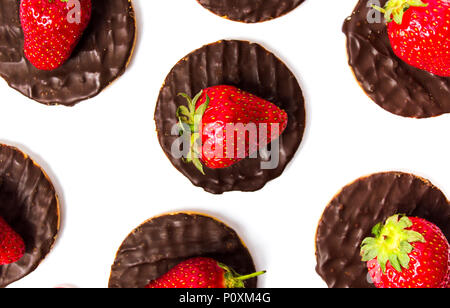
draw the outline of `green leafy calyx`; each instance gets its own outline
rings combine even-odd
[[[376,258],[384,274],[385,271],[388,260],[392,267],[399,272],[402,272],[402,268],[409,269],[410,258],[409,255],[414,249],[411,243],[418,242],[425,242],[423,235],[417,232],[408,229],[413,225],[411,221],[407,216],[394,215],[386,220],[385,224],[380,223],[375,226],[372,230],[374,237],[368,237],[362,242],[361,251],[362,261],[367,262]]]
[[[178,107],[177,112],[177,116],[182,135],[186,133],[190,135],[190,146],[189,151],[185,159],[186,163],[193,163],[196,168],[204,175],[203,165],[200,160],[201,154],[198,150],[200,148],[201,136],[200,129],[203,116],[210,102],[210,98],[206,94],[206,101],[196,109],[196,105],[201,96],[204,91],[200,91],[193,99],[183,92],[177,95],[184,97],[187,101],[187,106],[183,105]]]
[[[262,275],[266,273],[266,271],[262,271],[253,273],[248,275],[240,275],[237,273],[231,268],[221,263],[218,263],[218,266],[224,271],[224,275],[225,287],[228,288],[245,288],[245,286],[244,281]]]
[[[428,6],[428,3],[425,3],[421,0],[389,0],[383,8],[374,5],[373,7],[384,14],[384,16],[387,22],[391,22],[393,19],[397,24],[401,24],[403,19],[404,13],[411,7],[424,7]]]

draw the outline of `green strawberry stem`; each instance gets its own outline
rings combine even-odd
[[[235,279],[242,281],[244,281],[258,276],[262,275],[266,273],[266,271],[258,271],[260,272],[256,272],[252,274],[240,276],[239,277],[235,277]]]
[[[390,23],[393,19],[398,25],[402,23],[404,12],[411,7],[425,7],[429,5],[421,0],[389,0],[383,8],[373,5],[373,9],[374,8],[384,14],[385,20]]]
[[[372,230],[374,237],[369,237],[363,240],[361,247],[361,255],[364,262],[370,261],[376,258],[384,274],[385,271],[388,260],[392,267],[399,272],[402,272],[402,268],[409,269],[410,258],[409,255],[414,249],[411,243],[418,242],[425,242],[423,235],[417,232],[406,229],[412,226],[411,220],[407,216],[394,215],[386,220],[385,224],[380,223],[375,226]]]
[[[187,101],[187,107],[183,105],[178,107],[177,112],[177,116],[182,134],[189,133],[191,137],[190,143],[190,147],[189,151],[185,160],[188,163],[193,163],[196,168],[204,175],[205,175],[201,161],[200,162],[201,153],[198,152],[199,144],[201,140],[200,126],[204,114],[209,104],[210,100],[209,96],[206,94],[206,101],[200,106],[196,109],[196,105],[203,92],[203,90],[196,95],[193,99],[184,93],[180,93],[177,95],[184,97]]]
[[[245,286],[244,281],[262,275],[266,273],[266,271],[261,271],[246,275],[240,275],[237,273],[231,268],[221,263],[218,263],[218,266],[224,270],[225,286],[227,288],[245,288]]]

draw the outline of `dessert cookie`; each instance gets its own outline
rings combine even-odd
[[[197,0],[201,5],[215,14],[230,20],[248,23],[253,23],[267,21],[284,15],[298,7],[305,0]]]
[[[347,47],[349,62],[357,80],[365,92],[373,101],[386,110],[400,116],[416,118],[425,118],[450,113],[450,77],[441,77],[411,66],[396,56],[389,40],[386,22],[382,14],[373,9],[370,5],[379,1],[360,0],[352,14],[344,23],[343,30],[347,38]],[[378,2],[384,7],[387,1],[382,0]]]
[[[194,185],[199,186],[212,193],[218,194],[228,191],[255,191],[260,189],[269,181],[280,176],[296,152],[301,142],[305,126],[305,107],[302,91],[294,75],[281,60],[258,44],[241,41],[233,40],[229,41],[221,41],[202,47],[183,58],[169,73],[160,92],[155,113],[156,125],[159,141],[165,153],[176,168],[187,177]],[[192,98],[203,89],[221,85],[233,86],[249,93],[270,102],[287,114],[287,125],[279,140],[279,147],[278,151],[273,147],[274,154],[278,158],[274,167],[262,168],[264,162],[269,162],[275,156],[269,157],[258,152],[257,158],[246,158],[227,168],[219,169],[204,168],[204,175],[192,164],[185,162],[183,158],[179,158],[173,154],[173,147],[179,138],[178,133],[173,133],[179,123],[179,115],[177,111],[181,106],[186,106],[186,99],[177,95],[182,92]]]
[[[135,16],[130,0],[98,0],[92,1],[92,14],[90,22],[82,37],[69,60],[60,67],[51,71],[38,70],[25,57],[23,49],[24,43],[24,36],[19,16],[20,1],[10,0],[0,0],[0,76],[4,78],[10,86],[26,96],[43,104],[72,106],[81,101],[94,97],[124,73],[133,51],[136,34]]]
[[[181,262],[196,257],[205,257],[214,259],[229,266],[239,273],[255,273],[255,266],[248,250],[234,230],[214,218],[194,213],[172,213],[150,219],[133,231],[124,241],[118,251],[112,268],[109,283],[109,288],[144,288],[153,280],[157,279]],[[257,284],[257,278],[253,278],[245,282],[246,288],[255,288]]]
[[[50,251],[57,236],[60,224],[60,210],[58,198],[54,187],[45,172],[25,154],[16,148],[0,144],[0,215],[23,239],[25,243],[25,254],[20,260],[12,264],[0,266],[0,287],[4,287],[20,279],[34,271]]]
[[[342,189],[342,191],[335,196],[326,209],[318,226],[316,241],[317,271],[329,286],[339,288],[348,287],[363,288],[374,287],[369,278],[366,264],[362,262],[360,253],[362,241],[371,235],[372,228],[377,224],[396,214],[402,214],[413,217],[423,218],[433,223],[441,229],[446,238],[450,239],[450,205],[445,195],[436,187],[426,180],[411,174],[396,172],[389,172],[371,175],[360,179]]]

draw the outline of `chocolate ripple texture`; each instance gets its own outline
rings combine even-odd
[[[256,271],[252,258],[247,248],[235,231],[216,219],[202,214],[194,213],[173,213],[152,218],[134,230],[124,241],[118,251],[111,272],[109,288],[142,288],[152,281],[160,277],[181,262],[194,257],[209,257],[229,266],[239,273],[252,273]],[[245,288],[256,288],[258,278],[253,278],[245,282]]]
[[[197,0],[200,4],[213,13],[224,18],[245,23],[253,23],[262,22],[274,19],[284,15],[290,12],[299,6],[305,0]]]

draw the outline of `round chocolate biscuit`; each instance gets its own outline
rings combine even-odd
[[[133,51],[136,34],[135,18],[133,8],[130,0],[98,0],[92,1],[92,16],[89,25],[69,60],[60,67],[52,71],[45,71],[37,69],[25,58],[23,50],[24,38],[19,13],[20,1],[12,0],[0,0],[0,76],[4,78],[10,86],[26,96],[43,104],[72,106],[81,101],[95,96],[124,73]]]
[[[306,0],[197,0],[201,5],[213,13],[222,17],[230,20],[248,23],[254,23],[267,21],[284,15],[293,10]]]
[[[155,113],[155,118],[159,141],[164,151],[174,166],[189,179],[195,185],[203,188],[209,192],[218,194],[228,191],[255,191],[260,189],[269,181],[281,175],[287,165],[291,161],[301,142],[305,127],[305,107],[302,91],[294,75],[282,61],[259,45],[243,41],[231,40],[217,42],[203,47],[186,56],[174,67],[167,77],[160,92]],[[246,158],[228,168],[218,169],[210,169],[205,167],[206,176],[201,173],[191,164],[172,156],[171,149],[178,136],[171,132],[178,122],[176,112],[178,106],[186,104],[186,100],[176,94],[181,92],[193,96],[203,89],[221,84],[234,86],[268,100],[287,112],[288,116],[288,122],[287,127],[280,138],[279,163],[275,169],[261,169],[261,163],[269,159],[258,154],[258,158]]]
[[[2,288],[20,279],[34,271],[50,251],[56,239],[60,223],[60,211],[58,198],[54,187],[45,172],[25,154],[16,148],[0,144],[0,214],[7,222],[24,240],[26,247],[25,255],[17,262],[7,265],[0,265],[0,287]]]
[[[373,101],[386,110],[400,116],[416,118],[425,118],[450,113],[450,78],[437,76],[409,65],[395,55],[390,43],[383,15],[370,8],[370,0],[360,0],[351,16],[344,22],[343,31],[347,37],[347,48],[350,65],[356,78],[365,92]],[[384,6],[387,0],[380,0],[381,6]]]
[[[404,214],[408,216],[423,218],[435,224],[442,230],[446,237],[450,240],[450,204],[442,192],[428,181],[411,174],[396,172],[389,172],[376,174],[362,178],[347,186],[333,199],[326,209],[318,227],[316,241],[317,272],[325,281],[329,287],[338,288],[364,288],[375,287],[370,282],[365,262],[361,261],[360,250],[363,239],[372,235],[371,230],[378,223],[383,222],[393,214]]]
[[[248,274],[256,271],[251,255],[246,247],[234,230],[214,218],[194,213],[174,213],[153,218],[144,223],[132,232],[124,241],[118,251],[112,268],[109,283],[109,288],[143,288],[151,281],[160,277],[181,262],[194,257],[207,257],[212,258],[231,267],[240,274]],[[245,287],[250,288],[257,288],[257,277],[246,281]]]

